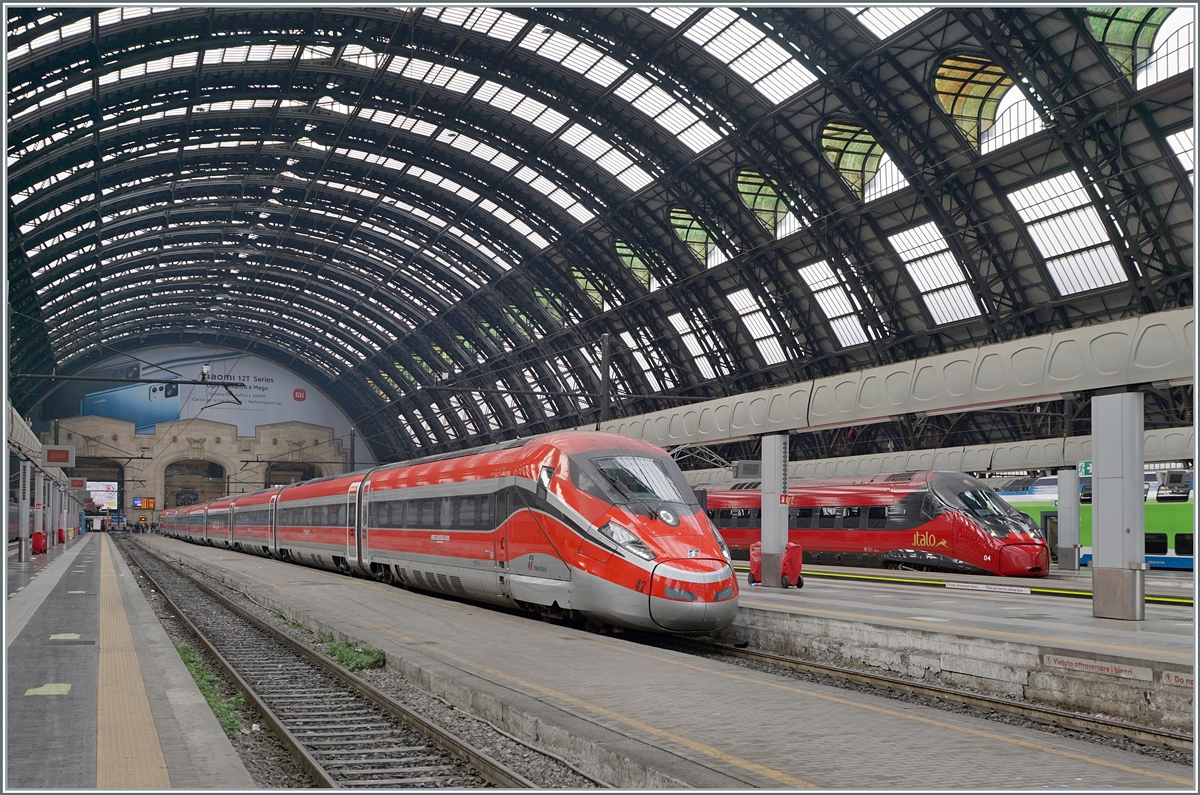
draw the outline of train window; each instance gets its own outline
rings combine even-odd
[[[1164,555],[1168,553],[1167,533],[1145,533],[1144,540],[1145,550],[1145,554],[1150,555]]]
[[[435,528],[437,524],[438,501],[433,499],[425,499],[418,501],[419,516],[415,527],[422,529],[428,529]]]
[[[813,508],[789,508],[789,528],[794,529],[802,529],[811,528],[812,524]]]
[[[489,495],[484,495],[481,500],[479,524],[483,529],[489,530],[494,529],[497,523],[496,516],[495,507],[498,496],[496,493]]]
[[[874,529],[881,529],[886,527],[887,519],[887,506],[875,506],[868,509],[867,527]]]
[[[464,529],[477,529],[477,497],[472,496],[470,497],[459,497],[458,526]]]
[[[837,517],[839,510],[837,507],[820,507],[818,517],[818,528],[831,528],[835,527]]]
[[[761,508],[752,510],[750,527],[755,528],[761,528],[762,524],[761,521],[762,513]]]
[[[1193,556],[1193,543],[1194,533],[1180,533],[1175,535],[1175,549],[1176,555],[1183,556]]]
[[[848,529],[859,529],[862,510],[862,507],[845,507],[841,527]]]
[[[717,513],[715,519],[720,527],[731,527],[732,514],[730,509],[721,509],[715,513]]]
[[[931,494],[927,493],[922,500],[921,505],[921,516],[924,521],[929,521],[936,517],[942,513],[942,508],[938,500]]]
[[[455,498],[445,497],[440,499],[439,514],[439,525],[440,529],[452,529],[455,525],[454,514]]]
[[[682,495],[677,485],[662,462],[651,458],[639,456],[617,456],[591,459],[591,463],[608,482],[626,499],[632,501],[665,501],[683,503],[688,502]]]

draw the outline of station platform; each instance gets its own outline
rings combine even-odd
[[[935,587],[974,588],[999,592],[1023,593],[1091,599],[1093,569],[1086,566],[1074,571],[1064,571],[1053,565],[1050,574],[1041,578],[1020,578],[936,572],[923,572],[822,565],[805,565],[804,572],[807,577],[833,580],[875,582]],[[1148,570],[1146,574],[1146,595],[1148,604],[1156,604],[1190,606],[1194,603],[1195,579],[1193,571],[1173,570]],[[734,560],[735,569],[743,573],[749,571],[749,562]]]
[[[1069,738],[848,690],[788,679],[719,661],[638,644],[617,636],[598,635],[496,609],[332,573],[156,536],[143,536],[134,540],[220,579],[268,610],[277,611],[312,631],[370,644],[386,651],[387,666],[458,707],[567,760],[588,774],[621,788],[703,787],[714,788],[784,787],[930,789],[1012,788],[1129,789],[1192,788],[1193,774],[1189,767]]]
[[[748,642],[764,650],[824,663],[856,667],[1058,708],[1075,709],[1140,725],[1192,733],[1195,654],[1193,579],[1170,571],[1148,578],[1144,622],[1093,618],[1089,571],[1067,572],[1033,580],[995,577],[806,566],[803,590],[743,586],[738,621],[729,633],[735,642]]]
[[[107,533],[86,533],[19,564],[14,553],[8,557],[6,610],[7,720],[5,789],[32,788],[54,791],[69,789],[251,789],[256,787]]]

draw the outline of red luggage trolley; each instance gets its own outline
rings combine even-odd
[[[783,555],[781,569],[782,573],[781,582],[782,587],[786,588],[793,584],[798,588],[803,588],[802,565],[802,548],[800,544],[788,542]],[[750,560],[751,568],[748,580],[749,584],[761,583],[761,541],[753,543],[750,549]]]

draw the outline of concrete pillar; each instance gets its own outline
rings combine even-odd
[[[788,506],[781,504],[781,495],[786,494],[786,480],[789,451],[789,435],[779,434],[762,437],[762,479],[761,522],[762,554],[761,583],[767,587],[780,587],[782,558],[788,535]]]
[[[48,487],[50,512],[49,514],[50,520],[48,546],[52,546],[57,542],[58,534],[58,530],[61,526],[61,494],[58,490],[58,484],[52,480],[48,480]]]
[[[45,474],[39,469],[36,473],[34,481],[35,485],[33,501],[34,505],[39,507],[35,507],[34,516],[34,532],[45,531],[46,527],[45,516],[46,518],[45,491]]]
[[[1098,396],[1092,400],[1093,456],[1092,492],[1093,617],[1133,620],[1145,620],[1144,494],[1143,487],[1144,455],[1144,415],[1143,394],[1139,392],[1123,392]]]
[[[31,560],[30,538],[32,530],[30,523],[30,514],[32,486],[32,466],[30,462],[21,459],[19,468],[18,509],[19,514],[18,521],[18,562],[27,562]]]
[[[1061,571],[1077,571],[1079,567],[1080,529],[1080,494],[1079,477],[1075,468],[1058,470],[1058,513],[1057,548],[1058,566]]]

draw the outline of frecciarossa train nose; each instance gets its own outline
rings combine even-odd
[[[656,566],[651,577],[650,592],[650,615],[655,624],[665,630],[677,632],[701,632],[721,629],[731,624],[736,616],[738,588],[734,571],[727,561],[721,559],[699,558],[665,560]]]

